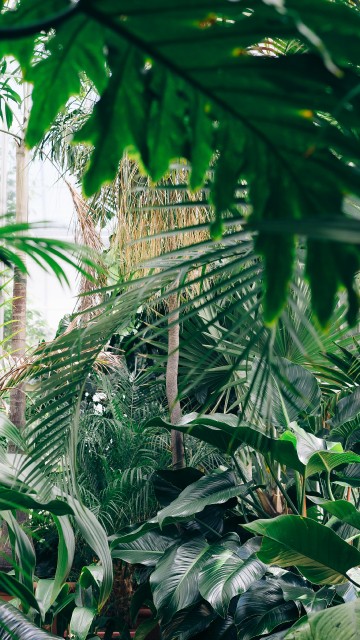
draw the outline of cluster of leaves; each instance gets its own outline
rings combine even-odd
[[[238,504],[249,495],[249,486],[237,484],[232,471],[219,471],[205,477],[192,468],[180,471],[157,473],[154,478],[155,491],[162,508],[154,518],[137,527],[130,527],[114,537],[112,543],[113,557],[138,565],[137,577],[140,585],[133,598],[131,613],[135,619],[139,608],[144,602],[153,609],[153,619],[144,623],[143,638],[160,622],[162,638],[219,638],[250,640],[255,637],[278,638],[326,638],[322,630],[319,635],[306,635],[313,626],[317,629],[340,620],[344,638],[355,638],[358,610],[357,592],[348,579],[347,572],[359,564],[360,552],[343,540],[328,527],[309,518],[285,514],[274,519],[249,521],[241,512]],[[324,611],[329,607],[334,607],[329,613]],[[256,536],[249,538],[247,531]]]
[[[358,541],[360,526],[358,493],[360,461],[358,446],[360,403],[356,378],[356,353],[342,349],[342,358],[335,356],[337,367],[333,372],[333,381],[346,380],[348,388],[325,407],[332,417],[327,416],[326,430],[320,420],[321,396],[316,378],[298,366],[285,361],[283,384],[272,397],[273,402],[257,403],[253,417],[257,426],[241,421],[233,414],[187,415],[176,428],[183,433],[218,447],[223,453],[232,456],[235,470],[217,470],[204,477],[197,469],[157,472],[153,478],[154,489],[161,508],[156,516],[141,524],[130,526],[112,538],[112,556],[142,567],[137,573],[139,585],[133,600],[132,614],[135,618],[138,607],[145,603],[152,608],[154,620],[142,628],[144,636],[158,623],[164,639],[211,638],[297,638],[325,640],[330,625],[340,625],[341,637],[354,640],[359,613],[358,589],[360,556]],[[174,426],[160,418],[150,420],[149,427],[162,426],[170,431]],[[242,466],[244,449],[248,451],[252,473]],[[262,466],[264,473],[254,472]],[[299,418],[304,429],[296,423]]]
[[[161,179],[173,158],[184,157],[191,162],[190,188],[197,189],[202,185],[208,166],[216,152],[215,175],[211,190],[216,216],[211,232],[218,240],[223,232],[222,213],[233,209],[234,195],[239,180],[246,181],[248,201],[252,209],[251,222],[260,232],[256,242],[257,250],[264,255],[266,266],[265,317],[270,322],[277,318],[285,301],[294,259],[294,232],[308,233],[306,271],[311,284],[313,306],[322,325],[328,321],[339,285],[347,288],[351,323],[356,319],[357,300],[352,281],[359,265],[359,253],[349,236],[343,201],[346,193],[358,194],[357,164],[359,160],[358,133],[358,62],[359,16],[356,9],[343,2],[319,1],[315,13],[312,2],[294,0],[284,3],[253,2],[250,9],[246,4],[225,2],[215,10],[211,2],[186,2],[169,8],[167,1],[129,3],[125,0],[117,2],[56,0],[31,3],[21,0],[14,9],[1,14],[1,53],[14,55],[20,62],[27,80],[34,84],[32,108],[27,135],[28,144],[36,145],[70,97],[81,92],[80,75],[85,72],[101,96],[86,124],[76,133],[76,140],[95,146],[83,182],[87,196],[115,177],[124,149],[135,152],[154,181]],[[35,56],[39,34],[49,32],[41,59]],[[283,55],[294,40],[303,45],[292,48],[297,52]]]
[[[101,608],[110,593],[112,584],[112,565],[107,538],[105,531],[88,508],[75,498],[60,490],[39,468],[36,475],[31,481],[26,471],[29,467],[36,465],[21,434],[3,415],[1,420],[0,481],[1,523],[6,523],[8,529],[12,555],[8,560],[13,568],[13,572],[0,571],[0,588],[13,598],[12,605],[22,610],[18,613],[10,605],[0,604],[0,618],[1,638],[23,638],[32,637],[33,627],[23,615],[32,612],[33,619],[40,625],[50,623],[54,617],[65,609],[69,612],[76,606],[80,606],[76,601],[76,594],[70,592],[66,582],[72,567],[75,551],[74,524],[101,563],[101,580],[98,585],[97,610]],[[34,583],[36,576],[37,561],[33,546],[15,515],[21,512],[40,520],[47,512],[54,523],[57,533],[57,558],[54,577],[50,579],[39,578],[34,595]],[[21,453],[7,453],[7,442],[12,442]],[[14,626],[7,624],[11,611],[14,615]],[[21,521],[27,521],[25,515]]]

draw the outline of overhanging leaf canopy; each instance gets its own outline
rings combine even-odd
[[[326,324],[334,304],[336,291],[342,286],[348,290],[349,320],[355,322],[358,305],[353,285],[354,274],[359,268],[359,249],[351,241],[336,242],[336,234],[327,234],[327,221],[345,226],[344,194],[359,194],[358,166],[359,158],[358,78],[360,18],[357,10],[340,1],[335,2],[302,0],[282,2],[239,2],[200,0],[170,3],[165,0],[81,0],[75,4],[65,0],[20,0],[13,11],[5,11],[0,20],[1,53],[15,55],[21,62],[26,78],[34,84],[33,105],[27,137],[30,146],[37,143],[70,96],[79,92],[79,73],[86,72],[101,96],[88,120],[75,139],[95,146],[84,180],[84,191],[91,195],[105,182],[113,179],[125,148],[136,153],[155,182],[165,174],[172,158],[184,157],[193,165],[190,186],[195,189],[202,185],[210,162],[216,152],[215,173],[210,193],[217,215],[212,227],[213,238],[222,237],[222,214],[233,207],[235,189],[241,179],[252,212],[250,222],[260,230],[256,245],[266,262],[265,297],[265,318],[270,322],[277,318],[285,301],[294,259],[294,231],[322,237],[308,240],[306,271],[311,284],[313,305],[321,324]],[[46,45],[48,56],[33,64],[36,37],[43,30],[51,33]],[[295,39],[298,53],[286,55]]]

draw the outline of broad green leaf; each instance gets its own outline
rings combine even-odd
[[[69,605],[75,602],[76,594],[77,593],[73,592],[69,593],[69,585],[66,583],[62,588],[58,595],[57,599],[54,604],[52,612],[54,617]]]
[[[332,439],[340,441],[344,443],[345,448],[352,448],[349,445],[349,441],[357,440],[358,434],[360,430],[360,425],[359,420],[356,418],[347,422],[338,427],[335,427],[330,431],[330,435]]]
[[[33,547],[28,537],[11,512],[10,511],[1,512],[1,516],[7,525],[15,561],[15,577],[19,580],[26,590],[24,594],[33,594],[33,584],[36,559]],[[23,612],[27,613],[29,605],[28,599],[22,600]],[[22,599],[21,595],[15,597]]]
[[[237,605],[235,613],[235,623],[237,627],[239,637],[243,640],[249,640],[252,638],[271,633],[275,629],[281,625],[292,622],[299,618],[299,607],[292,601],[286,602],[284,599],[280,581],[273,579],[269,579],[265,581],[259,581],[250,586],[247,592],[240,596]]]
[[[200,570],[209,556],[209,545],[204,538],[198,537],[178,546],[170,547],[158,562],[155,571],[151,574],[150,581],[154,602],[162,623],[168,623],[177,612],[199,601],[200,597],[198,585]]]
[[[58,597],[63,585],[69,574],[72,567],[75,551],[75,538],[73,530],[68,517],[64,516],[59,517],[53,516],[54,521],[57,528],[59,538],[58,547],[58,553],[55,577],[53,583],[53,589],[51,596],[50,604],[53,604]]]
[[[327,587],[322,587],[319,591],[315,592],[307,586],[300,586],[286,585],[282,584],[281,586],[283,593],[284,601],[297,601],[303,606],[307,614],[325,609],[330,605],[335,595],[335,589]]]
[[[91,626],[96,614],[96,609],[91,608],[87,607],[75,607],[71,617],[70,624],[70,632],[73,636],[75,640],[86,640]]]
[[[230,601],[233,597],[246,591],[252,583],[260,579],[265,573],[266,567],[263,563],[259,561],[255,554],[250,555],[246,558],[240,558],[236,551],[223,545],[212,545],[211,550],[211,557],[200,571],[199,582],[199,590],[204,599],[208,601],[217,613],[222,617],[226,617]]]
[[[347,396],[341,399],[336,405],[334,415],[329,422],[331,429],[342,426],[345,423],[357,417],[360,412],[360,387],[357,387],[354,392]]]
[[[161,179],[168,169],[171,160],[186,156],[186,142],[187,136],[186,117],[189,111],[189,103],[186,84],[179,82],[175,75],[168,74],[166,70],[155,63],[158,72],[153,75],[149,88],[153,95],[150,106],[147,139],[148,144],[149,170],[151,177],[155,182]],[[207,115],[203,113],[203,119]]]
[[[345,500],[337,500],[333,501],[319,500],[317,499],[316,501],[319,506],[324,509],[329,513],[334,516],[340,520],[349,524],[357,529],[360,529],[360,513],[353,504]]]
[[[61,516],[73,514],[71,507],[62,500],[51,500],[48,502],[41,502],[31,495],[22,493],[11,489],[4,489],[3,487],[0,491],[0,510],[13,510],[15,509],[27,511],[30,509],[36,510],[47,511],[54,515]]]
[[[224,472],[215,472],[198,480],[184,489],[176,499],[166,507],[158,512],[158,520],[161,527],[171,523],[189,519],[196,514],[199,514],[209,505],[226,503],[230,499],[245,492],[242,485],[236,486],[233,471],[226,471]]]
[[[224,619],[217,617],[207,630],[200,636],[201,640],[232,640],[236,635],[236,628],[234,622],[234,618],[230,615]]]
[[[116,546],[113,547],[111,554],[113,558],[119,558],[131,564],[142,564],[147,566],[151,566],[155,565],[165,552],[176,540],[176,536],[168,536],[164,533],[160,533],[156,531],[152,531],[144,534],[141,538],[128,542],[116,542]]]
[[[192,123],[192,136],[191,155],[190,159],[191,163],[190,188],[194,191],[200,189],[203,184],[205,175],[213,154],[214,142],[214,124],[209,112],[210,108],[209,102],[200,94],[198,93],[193,96],[191,115]]]
[[[218,10],[209,2],[186,4],[177,11],[169,12],[166,3],[116,3],[110,8],[97,0],[74,5],[64,2],[33,0],[30,4],[23,0],[12,10],[5,10],[0,17],[0,25],[19,27],[40,22],[38,33],[29,38],[20,36],[3,45],[2,53],[12,53],[19,58],[28,77],[39,66],[34,88],[34,112],[40,116],[37,137],[64,103],[65,95],[78,90],[73,83],[79,66],[90,75],[105,57],[110,79],[105,89],[101,86],[99,99],[92,115],[77,138],[94,146],[84,181],[86,194],[95,193],[103,183],[115,177],[119,161],[125,149],[140,157],[142,166],[156,179],[167,171],[169,163],[175,155],[193,161],[197,174],[194,184],[200,184],[214,151],[220,175],[225,174],[222,198],[216,188],[217,217],[212,226],[212,236],[219,238],[222,232],[221,212],[232,210],[239,181],[246,182],[253,227],[258,229],[257,245],[266,262],[264,316],[270,322],[278,317],[285,298],[295,256],[294,228],[302,233],[309,219],[325,228],[328,214],[346,222],[344,198],[348,193],[359,194],[357,174],[359,115],[358,77],[359,17],[356,8],[340,3],[317,0],[317,11],[309,1],[292,0],[291,4],[254,0],[250,14],[230,2]],[[308,242],[306,271],[312,290],[313,307],[321,324],[326,325],[335,302],[335,294],[342,287],[347,290],[349,307],[348,321],[355,322],[358,304],[353,282],[360,263],[359,249],[351,244],[314,238]],[[56,83],[58,98],[51,97],[48,107],[43,101],[41,86],[49,87],[50,74],[39,73],[46,68],[61,70]],[[34,65],[33,52],[42,30],[48,38],[49,57]],[[294,39],[302,45],[301,54],[283,55]],[[272,55],[259,55],[264,41],[270,44]],[[104,36],[104,54],[96,48],[102,32]],[[198,146],[199,130],[207,143]],[[85,28],[93,22],[97,26],[87,33]],[[67,63],[68,54],[75,48],[77,52]],[[210,117],[217,135],[211,136]],[[197,110],[193,107],[198,98],[202,106]],[[86,19],[83,31],[78,25]],[[315,235],[310,223],[309,235]]]
[[[312,455],[306,467],[306,473],[308,477],[316,473],[320,473],[324,472],[328,473],[339,466],[354,463],[360,463],[360,456],[351,452],[338,453],[331,451],[322,451]]]
[[[36,611],[40,612],[38,603],[32,591],[13,576],[4,572],[0,571],[0,589],[11,596],[20,600],[24,608],[28,611],[30,607],[33,607]]]
[[[286,431],[281,435],[281,439],[291,441],[295,445],[298,456],[301,462],[305,465],[307,465],[312,455],[320,451],[327,449],[327,442],[323,439],[317,437],[298,426],[296,422],[292,422],[290,426],[291,426],[292,431]]]
[[[167,623],[161,622],[160,626],[161,630],[161,636],[163,640],[172,640],[175,636],[180,640],[186,640],[201,632],[209,626],[213,620],[217,618],[217,615],[206,602],[200,602],[194,606],[180,611],[174,615],[172,619]]]
[[[125,44],[119,42],[117,48],[110,48],[110,61],[113,72],[101,99],[96,105],[92,115],[85,125],[75,136],[75,142],[85,142],[94,145],[94,152],[88,169],[84,179],[84,190],[87,195],[91,195],[99,189],[103,183],[113,180],[117,172],[119,161],[125,150],[134,147],[142,150],[142,160],[146,166],[145,148],[147,117],[147,106],[143,72],[145,62],[144,57],[138,52],[127,48]]]
[[[355,463],[356,464],[351,464],[347,466],[343,472],[334,472],[336,473],[334,481],[337,484],[344,486],[351,486],[356,488],[360,487],[360,465]]]
[[[346,581],[347,572],[352,568],[360,565],[360,552],[354,547],[344,541],[329,528],[310,519],[292,515],[287,515],[268,520],[259,520],[250,524],[242,525],[248,530],[264,537],[258,556],[261,561],[267,564],[274,564],[284,567],[295,565],[306,578],[316,584],[340,584]]]
[[[149,532],[159,530],[159,525],[158,516],[154,516],[156,517],[152,518],[138,526],[132,526],[124,528],[124,529],[110,538],[111,545],[111,549],[115,549],[118,544],[122,544],[130,542],[137,540]]]
[[[151,478],[156,497],[161,507],[165,507],[175,499],[188,485],[193,483],[200,479],[203,475],[198,469],[187,467],[186,468],[177,470],[159,470],[154,473]]]
[[[132,596],[131,600],[129,614],[130,612],[130,621],[134,628],[141,608],[145,603],[152,601],[152,596],[149,581],[147,580],[137,586],[136,590]]]
[[[98,588],[100,589],[103,578],[103,570],[101,565],[97,564],[94,564],[83,567],[79,579],[79,583],[85,590],[91,586]]]
[[[355,601],[336,606],[324,611],[311,614],[301,619],[285,636],[285,640],[327,640],[333,637],[343,640],[357,640],[359,631],[360,621],[360,600]]]
[[[36,585],[36,600],[37,600],[41,616],[42,622],[46,621],[45,620],[45,616],[51,605],[51,598],[54,586],[54,579],[39,579]]]
[[[263,233],[258,237],[255,247],[256,251],[264,257],[265,265],[264,306],[264,321],[270,325],[274,325],[279,318],[286,302],[289,292],[289,287],[293,273],[293,268],[296,251],[296,247],[294,239],[291,235],[281,234],[269,234]],[[289,198],[288,203],[284,202],[284,198],[279,196],[279,191],[276,195],[272,194],[264,211],[264,215],[268,216],[268,211],[273,211],[285,209],[287,204],[290,204],[291,200]],[[273,249],[275,243],[278,249],[275,253]]]
[[[105,43],[103,31],[99,24],[83,15],[78,15],[66,24],[59,27],[54,35],[47,44],[50,54],[31,68],[27,74],[27,80],[35,85],[32,95],[33,104],[26,137],[28,143],[31,147],[39,142],[44,133],[50,126],[57,114],[65,105],[69,97],[80,93],[81,87],[79,73],[86,72],[99,91],[103,91],[107,79],[105,65],[104,49]],[[66,50],[66,57],[60,54]]]
[[[295,422],[291,424],[294,433],[287,431],[281,436],[281,440],[286,440],[294,443],[300,460],[306,467],[305,473],[308,476],[324,472],[329,473],[337,467],[343,465],[360,462],[360,458],[357,454],[350,452],[343,452],[341,444],[336,443],[332,443],[319,438],[299,427]]]
[[[37,23],[44,18],[44,4],[43,0],[22,0],[16,4],[16,11],[8,11],[2,15],[2,26],[19,28],[32,24]],[[24,71],[28,68],[33,57],[38,34],[25,37],[9,40],[5,38],[1,38],[0,51],[1,58],[5,55],[13,56],[19,60]],[[70,8],[71,4],[70,0],[51,0],[46,6],[47,10],[54,15]]]
[[[35,640],[54,640],[55,636],[41,629],[37,626],[23,613],[9,603],[1,602],[0,605],[0,624],[2,640]]]
[[[113,569],[108,540],[105,530],[96,518],[94,514],[86,507],[69,496],[68,501],[74,512],[74,519],[83,537],[98,557],[101,563],[103,572],[103,578],[100,589],[99,600],[99,609],[105,603],[111,592],[113,579]]]
[[[305,467],[299,459],[293,442],[279,439],[272,439],[253,427],[247,426],[238,426],[237,417],[231,414],[212,414],[204,417],[194,413],[183,417],[181,424],[176,426],[177,430],[191,435],[218,448],[227,453],[231,453],[245,443],[260,453],[303,474]],[[161,418],[155,418],[148,422],[148,426],[161,426],[169,430],[175,427]]]
[[[157,627],[158,623],[158,619],[155,617],[156,618],[151,618],[142,622],[136,629],[135,633],[134,640],[146,640],[146,639],[153,630]]]
[[[27,447],[21,433],[12,423],[9,419],[4,412],[0,412],[0,437],[5,439],[5,441],[9,441],[16,445],[20,450],[23,450]]]

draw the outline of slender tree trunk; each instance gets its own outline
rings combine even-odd
[[[12,331],[14,334],[12,341],[12,349],[13,357],[20,362],[25,356],[26,350],[26,312],[27,290],[27,276],[15,266],[14,272],[12,314]],[[21,142],[18,144],[16,152],[16,223],[23,223],[28,221],[28,177],[29,153],[25,146],[24,139],[24,133],[29,111],[29,86],[25,83],[24,88],[25,95],[23,103],[23,131],[21,137]],[[26,398],[23,384],[20,384],[10,392],[10,419],[21,431],[25,426],[25,420]],[[22,255],[23,262],[26,258]]]
[[[7,213],[7,195],[8,161],[8,135],[5,131],[0,134],[1,144],[1,161],[0,165],[1,169],[0,182],[0,215],[3,216]],[[2,356],[4,349],[3,350],[4,328],[4,291],[3,293],[4,279],[3,272],[5,268],[4,263],[0,262],[0,357]]]
[[[179,423],[182,415],[180,403],[178,399],[178,375],[179,353],[179,336],[180,332],[178,304],[178,295],[174,293],[169,295],[168,300],[168,310],[169,314],[168,325],[168,354],[166,372],[166,390],[171,422],[174,426]],[[184,443],[183,434],[173,429],[171,435],[172,457],[173,468],[177,469],[185,467]]]

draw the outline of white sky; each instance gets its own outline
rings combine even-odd
[[[74,210],[72,200],[68,188],[49,161],[35,160],[30,166],[29,222],[48,222],[36,233],[39,235],[73,241],[73,220]],[[72,287],[62,286],[53,274],[45,272],[33,262],[29,266],[30,275],[28,285],[29,304],[32,308],[36,309],[43,315],[51,330],[55,331],[61,318],[72,311],[75,305],[77,278],[75,270],[68,266],[63,264]]]

